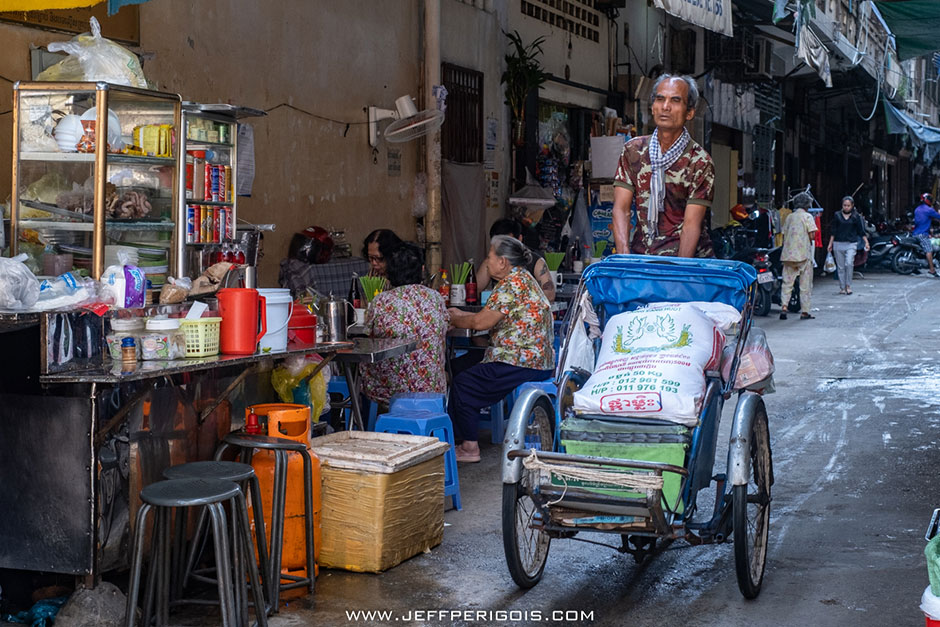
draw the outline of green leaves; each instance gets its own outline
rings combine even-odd
[[[505,33],[511,44],[511,53],[505,56],[506,68],[501,77],[501,83],[505,84],[506,104],[510,106],[514,119],[523,119],[525,101],[531,90],[537,88],[546,81],[549,75],[543,71],[538,57],[543,51],[541,45],[545,40],[545,36],[540,36],[526,46],[517,30],[510,33]]]

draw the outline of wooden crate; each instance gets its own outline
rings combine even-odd
[[[321,566],[361,572],[381,572],[441,543],[443,536],[443,500],[444,468],[443,455],[449,445],[431,437],[352,431],[345,431],[313,439],[311,448],[320,460],[322,483],[322,537],[318,562]]]

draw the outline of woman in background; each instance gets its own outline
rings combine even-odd
[[[362,255],[369,263],[370,267],[369,276],[388,278],[387,273],[388,261],[390,254],[404,243],[391,229],[378,229],[371,232],[364,240],[362,250]]]

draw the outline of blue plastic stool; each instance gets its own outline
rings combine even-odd
[[[332,377],[327,386],[327,394],[342,394],[344,398],[344,403],[348,403],[350,397],[348,386],[344,377]],[[377,416],[378,404],[364,399],[361,394],[360,397],[364,402],[362,407],[363,411],[367,416],[366,430],[373,431]],[[349,431],[351,419],[351,408],[347,406],[342,408],[343,412],[345,428]]]
[[[404,413],[410,411],[424,411],[442,414],[446,412],[444,394],[429,392],[411,392],[407,393],[400,393],[391,397],[389,404],[389,413]]]
[[[511,408],[508,401],[509,396],[489,406],[489,415],[481,413],[479,420],[479,426],[490,429],[491,436],[491,443],[496,444],[501,444],[504,438],[506,424]]]
[[[444,497],[451,496],[454,508],[459,511],[461,507],[455,448],[452,422],[447,414],[428,411],[400,410],[379,415],[375,428],[375,432],[394,433],[401,433],[414,435],[436,437],[441,441],[449,444],[449,449],[445,453],[444,458],[445,472]],[[443,404],[443,395],[435,395],[441,397],[440,403]],[[397,407],[402,407],[401,398]]]

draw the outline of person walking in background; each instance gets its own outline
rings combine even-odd
[[[812,198],[806,191],[794,196],[793,202],[794,210],[786,219],[783,230],[784,234],[784,242],[781,257],[783,264],[783,280],[781,296],[782,309],[779,319],[787,320],[788,306],[796,276],[800,281],[801,319],[813,319],[810,309],[813,280],[813,263],[815,243],[816,224],[814,218],[805,210],[812,205]]]
[[[926,257],[928,264],[928,273],[937,278],[938,274],[933,263],[933,250],[929,233],[932,221],[933,219],[940,220],[940,214],[932,207],[933,203],[933,196],[929,193],[925,193],[921,195],[921,204],[914,210],[914,227],[912,235],[919,240]]]
[[[840,294],[852,295],[851,283],[854,271],[854,261],[858,245],[859,238],[863,238],[865,251],[869,250],[868,236],[861,214],[855,210],[854,199],[850,196],[845,196],[842,200],[842,209],[834,215],[830,227],[831,236],[828,245],[828,251],[833,253],[837,268],[838,277],[840,284]]]

